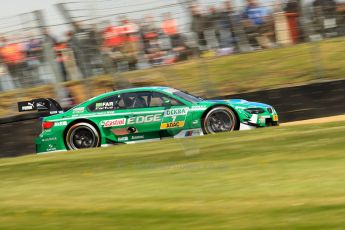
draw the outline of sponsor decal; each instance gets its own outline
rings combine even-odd
[[[199,120],[195,120],[191,123],[194,125],[198,125],[199,124]]]
[[[111,132],[117,136],[119,136],[128,135],[129,133],[128,128],[115,128],[111,129]]]
[[[33,110],[33,105],[28,105],[26,106],[22,106],[22,110],[24,111],[28,111]]]
[[[171,88],[167,88],[165,89],[162,90],[168,93],[172,93],[171,94],[178,91],[178,90]]]
[[[122,119],[117,119],[109,120],[101,121],[100,124],[101,126],[106,127],[111,127],[122,126],[126,124],[126,119],[124,118],[120,118]]]
[[[188,108],[174,108],[176,109],[171,109],[165,110],[164,115],[164,117],[170,117],[182,115],[186,115],[188,112]]]
[[[273,115],[273,121],[275,121],[275,122],[279,120],[279,119],[278,115]]]
[[[156,115],[139,116],[129,118],[127,123],[128,125],[135,124],[147,123],[156,122],[160,122],[161,118],[160,114],[154,114]]]
[[[57,137],[52,137],[48,138],[42,139],[42,143],[43,142],[56,141],[57,139]]]
[[[258,122],[258,115],[257,114],[253,114],[250,120],[251,123],[253,123],[257,124]]]
[[[196,111],[202,111],[206,109],[208,107],[204,106],[192,106],[191,110]]]
[[[184,127],[186,116],[189,110],[189,108],[175,108],[173,109],[169,109],[164,111],[164,113],[163,120],[162,120],[160,128],[162,129],[177,128]]]
[[[140,136],[132,136],[131,139],[133,140],[144,139],[144,136],[142,135]]]
[[[47,149],[45,150],[48,151],[56,151],[57,150],[55,146],[51,144],[49,144]]]
[[[178,122],[174,122],[162,123],[160,128],[163,129],[176,128],[183,127],[185,123],[184,121],[176,121]]]
[[[120,137],[119,136],[118,141],[128,141],[128,137]]]
[[[84,111],[84,107],[81,107],[73,109],[73,113],[83,113]]]
[[[188,130],[187,132],[186,130],[185,137],[194,136],[200,136],[201,135],[199,130]]]
[[[98,102],[100,103],[96,103],[95,108],[95,110],[110,110],[114,109],[114,102]]]
[[[58,122],[56,122],[55,121],[54,126],[67,126],[67,121],[62,121]]]
[[[191,129],[187,130],[183,130],[179,132],[179,133],[174,136],[174,138],[180,138],[192,136],[201,136],[203,135],[203,131],[200,129]]]
[[[247,107],[237,106],[234,107],[237,109],[241,109],[242,110],[247,109]]]

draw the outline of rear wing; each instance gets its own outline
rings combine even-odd
[[[18,111],[20,112],[39,111],[39,112],[44,111],[48,111],[50,115],[61,113],[63,113],[64,112],[62,108],[58,102],[53,99],[49,98],[40,98],[38,99],[34,99],[30,101],[28,101],[18,102]]]

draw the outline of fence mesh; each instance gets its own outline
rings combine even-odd
[[[209,0],[199,1],[187,0],[165,1],[152,0],[138,1],[108,1],[104,0],[88,1],[65,1],[55,6],[66,21],[58,25],[45,26],[44,17],[36,11],[7,18],[0,19],[1,47],[1,107],[0,116],[10,115],[15,112],[14,100],[33,97],[54,97],[71,105],[106,91],[132,86],[165,85],[183,89],[207,97],[304,83],[342,78],[344,71],[345,4],[341,1],[324,0],[304,1],[289,0],[284,2],[274,1],[225,1]],[[59,26],[64,27],[62,39],[57,40],[52,37],[49,30],[53,30]]]

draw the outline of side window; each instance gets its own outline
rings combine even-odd
[[[169,100],[172,106],[180,106],[184,104],[179,101],[164,94],[155,92],[152,92],[152,94],[149,106],[152,107],[163,107],[164,105],[164,101]]]
[[[119,109],[147,108],[150,107],[164,107],[164,101],[169,100],[172,106],[179,106],[184,104],[179,101],[164,94],[156,92],[143,91],[143,92],[124,93],[120,95],[116,95],[102,99],[92,104],[87,109],[92,112],[109,111]]]
[[[123,94],[122,95],[120,102],[122,106],[122,103],[124,107],[128,109],[131,108],[147,108],[149,103],[150,93],[151,92],[135,92],[131,93],[127,93]]]
[[[107,111],[114,110],[119,108],[118,104],[120,100],[121,96],[120,95],[116,95],[114,96],[108,97],[100,100],[92,104],[88,107],[89,111],[94,112]]]

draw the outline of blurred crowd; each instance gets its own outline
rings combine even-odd
[[[172,13],[164,13],[159,20],[152,15],[146,15],[142,20],[133,20],[125,16],[116,18],[117,23],[105,22],[102,29],[95,25],[87,25],[80,22],[74,22],[72,26],[73,30],[67,32],[65,41],[57,41],[47,30],[40,36],[33,37],[19,41],[10,39],[5,36],[0,37],[0,91],[36,85],[52,83],[56,81],[47,55],[45,43],[52,44],[54,51],[54,58],[63,81],[85,79],[94,75],[135,70],[174,63],[187,60],[190,58],[205,55],[225,55],[275,47],[287,44],[294,44],[307,41],[310,34],[317,34],[321,37],[344,36],[344,21],[345,5],[332,0],[314,0],[310,8],[309,17],[311,28],[305,28],[301,19],[302,10],[298,0],[288,0],[281,3],[276,3],[269,7],[261,5],[257,0],[245,0],[245,7],[240,10],[233,8],[230,1],[226,1],[220,4],[205,7],[195,3],[189,6],[190,21],[188,31],[182,31],[177,19]]]

